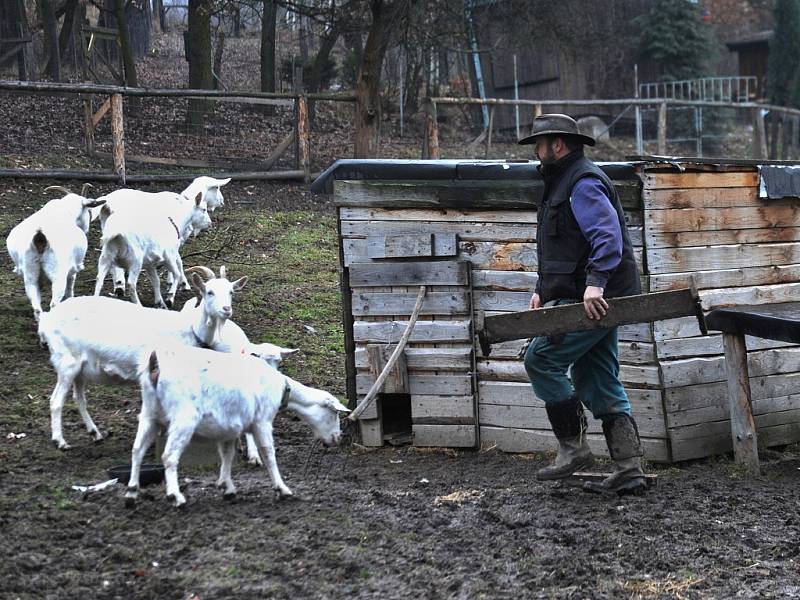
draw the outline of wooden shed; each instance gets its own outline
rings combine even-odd
[[[489,357],[483,355],[475,337],[476,316],[526,310],[536,279],[536,208],[543,186],[533,162],[345,160],[336,162],[314,183],[313,190],[333,193],[338,216],[348,391],[351,404],[363,398],[405,329],[421,284],[428,290],[409,343],[373,408],[365,412],[360,423],[363,444],[374,446],[412,437],[416,446],[494,447],[511,453],[555,449],[543,403],[535,397],[519,357],[524,340],[493,345]],[[800,199],[762,200],[759,196],[760,172],[756,163],[707,163],[682,161],[601,164],[620,194],[640,267],[645,292],[685,288],[693,276],[706,310],[718,306],[788,301],[800,290]],[[696,319],[684,318],[620,327],[621,374],[638,423],[646,456],[652,461],[669,462],[702,457],[732,449],[721,336],[701,334]],[[781,342],[750,338],[748,345],[753,403],[762,446],[800,442],[800,348]],[[589,442],[598,454],[607,453],[599,422],[590,420]]]

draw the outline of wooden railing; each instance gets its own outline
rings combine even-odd
[[[311,130],[309,120],[308,102],[321,101],[354,102],[355,96],[350,94],[317,93],[307,94],[246,92],[211,90],[135,88],[107,85],[9,81],[0,81],[0,90],[27,93],[80,95],[83,105],[83,129],[86,153],[91,156],[111,159],[113,165],[110,173],[95,172],[16,169],[0,169],[0,176],[27,177],[54,177],[65,178],[73,175],[80,179],[113,180],[123,184],[127,181],[163,181],[186,177],[183,175],[139,175],[132,177],[126,173],[126,161],[185,167],[215,167],[211,162],[194,159],[126,155],[125,143],[124,103],[126,98],[156,97],[169,98],[205,99],[263,105],[294,106],[294,127],[261,164],[258,171],[240,171],[218,175],[238,179],[300,179],[308,183],[311,179]],[[95,148],[95,130],[106,116],[110,117],[112,140],[112,151],[109,156]],[[270,169],[292,144],[295,148],[295,169],[280,171]],[[95,111],[92,99],[95,95],[106,98]]]

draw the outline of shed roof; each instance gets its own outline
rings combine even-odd
[[[312,183],[311,190],[316,193],[332,193],[334,180],[469,180],[537,180],[542,179],[537,169],[538,161],[476,160],[467,159],[455,160],[350,159],[336,161],[329,167]],[[598,164],[610,178],[617,180],[631,180],[637,178],[634,162],[607,162]]]

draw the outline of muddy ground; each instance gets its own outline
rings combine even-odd
[[[279,502],[271,491],[265,471],[238,460],[233,474],[240,492],[234,501],[225,501],[215,488],[214,468],[182,468],[180,480],[190,502],[178,511],[165,500],[163,485],[147,488],[136,508],[125,509],[120,486],[90,495],[71,490],[72,485],[105,481],[108,467],[128,462],[135,429],[137,393],[133,387],[93,386],[89,391],[89,409],[108,438],[96,445],[83,430],[72,402],[65,411],[65,435],[74,448],[62,453],[50,443],[48,400],[55,378],[44,350],[38,346],[31,311],[6,254],[0,254],[0,548],[0,598],[591,598],[800,598],[800,447],[765,453],[761,478],[745,478],[729,456],[667,467],[649,466],[658,476],[658,487],[642,497],[604,498],[567,486],[538,483],[532,474],[549,459],[541,455],[507,455],[494,450],[428,451],[405,447],[368,451],[355,445],[312,451],[312,435],[306,424],[282,415],[275,424],[279,467],[298,498]],[[256,338],[301,348],[300,355],[286,363],[286,372],[305,382],[343,395],[344,377],[336,263],[335,222],[327,199],[313,196],[299,187],[233,184],[225,189],[229,204],[215,214],[216,229],[186,246],[187,264],[227,264],[233,275],[250,274],[249,290],[237,300],[235,318]],[[0,230],[5,238],[12,225],[44,201],[41,182],[2,180]],[[93,229],[86,270],[79,276],[78,294],[90,293],[96,268],[96,233]]]

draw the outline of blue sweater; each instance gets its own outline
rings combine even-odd
[[[591,249],[586,270],[586,285],[605,288],[611,272],[620,264],[623,246],[622,237],[617,214],[609,199],[601,182],[593,177],[580,179],[574,186],[570,200],[573,214],[581,230]]]

